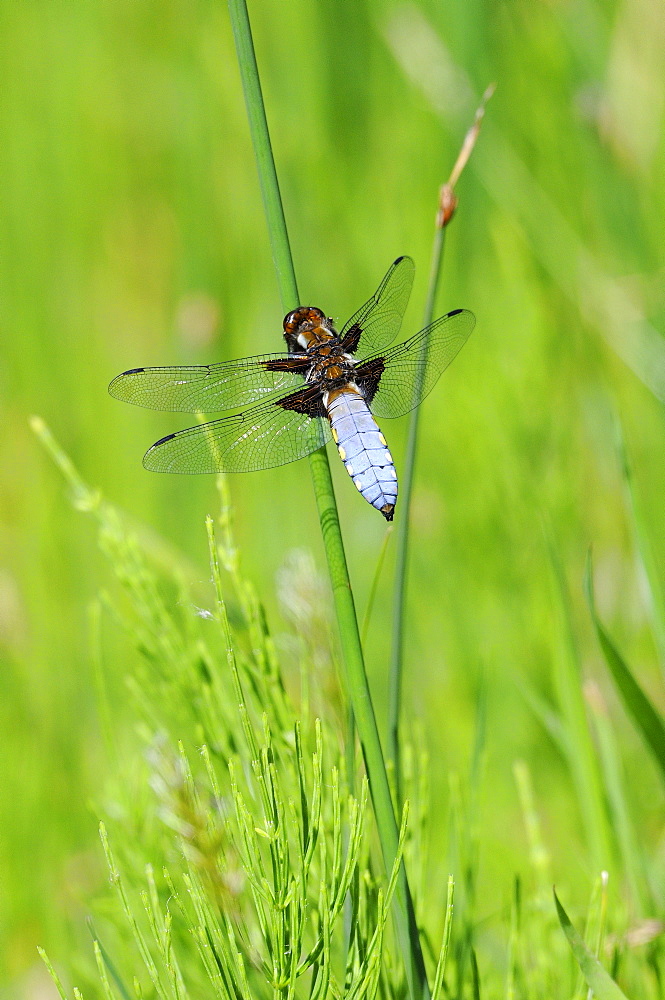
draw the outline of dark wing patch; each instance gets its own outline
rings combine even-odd
[[[417,406],[432,389],[440,376],[456,356],[470,335],[475,325],[475,316],[469,310],[455,310],[445,316],[438,319],[406,341],[377,356],[368,359],[356,368],[356,373],[369,380],[369,386],[376,385],[371,403],[372,412],[378,417],[392,418],[400,416]],[[379,364],[384,367],[379,373]],[[363,368],[370,374],[365,375]]]
[[[308,386],[303,389],[277,400],[274,404],[288,410],[295,410],[300,413],[305,414],[311,417],[326,417],[327,415],[323,402],[320,389],[315,386]]]
[[[304,376],[312,365],[312,359],[307,355],[297,355],[299,356],[276,358],[278,359],[263,362],[263,366],[267,371],[274,372],[293,372],[298,373]]]
[[[372,402],[378,390],[381,378],[385,368],[385,363],[383,357],[375,357],[356,366],[354,378],[356,383],[361,388],[368,403]]]
[[[261,400],[266,400],[302,385],[303,377],[311,363],[305,356],[288,357],[283,354],[268,354],[206,366],[185,366],[132,369],[116,377],[109,386],[109,394],[123,401],[158,410],[189,412],[212,412],[243,407]]]
[[[410,257],[402,256],[393,263],[374,294],[357,312],[352,315],[343,328],[340,335],[341,341],[345,342],[347,335],[354,338],[356,349],[363,357],[370,352],[382,349],[389,345],[398,333],[410,295],[415,272],[415,265]],[[348,352],[354,353],[349,347]]]
[[[341,349],[346,353],[355,354],[357,350],[362,333],[362,328],[356,323],[347,331],[341,342]]]
[[[242,413],[228,416],[171,434],[160,440],[149,449],[143,460],[144,467],[150,471],[189,474],[225,472],[231,473],[255,471],[279,466],[299,459],[324,446],[331,436],[330,427],[328,421],[289,407],[285,408],[277,401],[252,407]]]

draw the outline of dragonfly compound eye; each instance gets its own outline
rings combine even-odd
[[[286,315],[283,322],[284,331],[291,333],[298,326],[302,315],[302,310],[298,309],[291,312]]]

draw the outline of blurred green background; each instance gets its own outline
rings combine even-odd
[[[533,706],[553,698],[560,659],[573,656],[608,712],[621,750],[633,821],[645,853],[662,854],[662,800],[654,767],[612,691],[593,636],[581,585],[587,549],[593,544],[598,608],[653,700],[664,705],[651,602],[617,445],[621,427],[632,462],[642,525],[655,558],[652,585],[665,571],[665,340],[665,129],[665,13],[660,0],[566,0],[463,3],[295,0],[251,4],[255,39],[302,298],[342,320],[370,295],[395,256],[409,252],[420,268],[403,331],[417,330],[423,307],[438,187],[446,179],[483,89],[497,83],[476,151],[458,187],[460,206],[448,236],[439,313],[461,305],[477,313],[477,331],[425,405],[414,507],[405,695],[409,718],[422,718],[432,756],[435,810],[446,805],[449,771],[468,772],[482,703],[486,713],[480,891],[505,901],[526,849],[512,766],[521,757],[531,770],[556,878],[585,898],[604,857],[589,837],[570,770]],[[81,930],[86,898],[104,882],[90,797],[110,769],[101,748],[89,651],[87,605],[108,577],[90,524],[69,507],[60,478],[28,430],[29,414],[43,415],[88,481],[184,552],[203,586],[208,575],[203,518],[218,507],[214,479],[150,476],[139,463],[146,446],[188,420],[124,406],[107,396],[106,385],[118,371],[140,365],[212,361],[280,349],[281,316],[225,4],[219,0],[11,1],[0,6],[0,447],[0,723],[0,981],[15,995],[34,997],[41,988],[37,943],[61,956]],[[260,591],[275,633],[284,632],[275,577],[293,548],[309,548],[324,568],[307,462],[230,481],[245,569]],[[360,498],[332,454],[342,520],[359,607],[364,606],[386,524]],[[389,647],[392,562],[388,559],[370,629],[368,663],[382,716]],[[110,661],[114,713],[126,715],[121,657]],[[400,469],[407,425],[404,419],[383,427]],[[567,600],[561,597],[551,553],[561,569]]]

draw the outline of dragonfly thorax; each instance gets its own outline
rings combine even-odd
[[[344,385],[353,380],[354,374],[354,360],[344,353],[338,336],[335,334],[324,342],[311,347],[306,351],[313,361],[306,381],[319,384],[323,392],[334,388]]]

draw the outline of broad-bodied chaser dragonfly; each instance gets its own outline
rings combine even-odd
[[[283,324],[288,353],[263,355],[210,365],[130,369],[116,377],[108,387],[111,395],[124,401],[159,410],[209,413],[254,405],[237,413],[167,435],[150,448],[142,460],[146,469],[159,472],[186,473],[246,472],[276,467],[299,459],[324,446],[332,436],[344,465],[361,495],[389,521],[393,519],[398,490],[396,470],[389,449],[375,419],[399,417],[419,404],[463,346],[476,324],[471,311],[458,309],[443,316],[401,344],[386,350],[399,330],[411,291],[415,269],[412,259],[403,255],[393,263],[373,296],[337,331],[332,320],[316,307],[302,306],[287,314]]]

